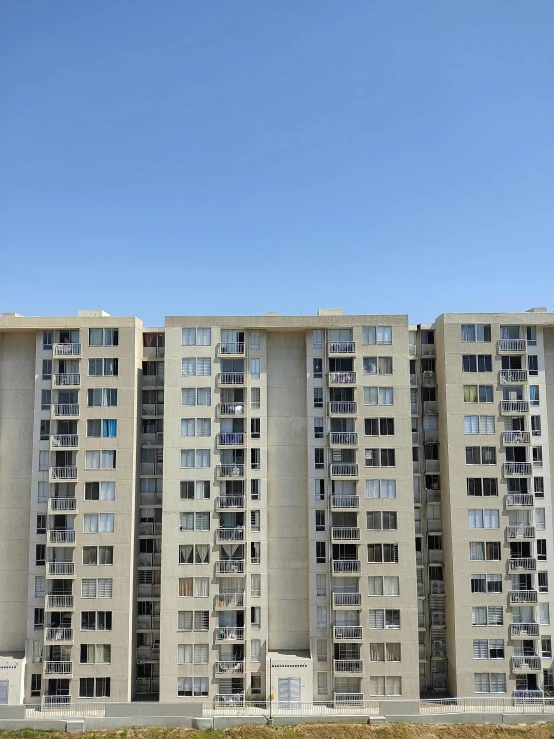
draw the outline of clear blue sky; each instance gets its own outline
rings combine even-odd
[[[347,313],[408,312],[413,322],[430,320],[440,313],[467,310],[522,310],[539,304],[554,308],[554,7],[553,1],[461,0],[112,0],[1,0],[0,5],[0,309],[31,315],[73,314],[78,308],[102,308],[113,314],[137,315],[154,326],[167,314],[258,314],[273,310],[286,314],[314,313],[320,307],[342,307]]]

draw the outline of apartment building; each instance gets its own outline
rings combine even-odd
[[[0,676],[0,701],[48,704],[140,700],[236,703],[244,700],[319,701],[350,704],[372,699],[416,699],[421,695],[507,695],[525,699],[553,691],[549,580],[553,553],[548,404],[552,402],[553,314],[538,308],[523,314],[444,314],[432,324],[409,325],[407,316],[346,316],[339,310],[322,310],[312,317],[167,317],[162,328],[145,328],[137,318],[114,318],[100,311],[80,311],[76,318],[28,318],[4,313],[0,319],[0,656],[23,666],[21,691]]]

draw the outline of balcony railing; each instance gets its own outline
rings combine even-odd
[[[334,626],[333,633],[334,640],[340,641],[361,640],[362,638],[362,626],[350,626],[348,625],[344,626]]]
[[[424,401],[423,404],[423,410],[424,414],[429,414],[433,415],[437,414],[438,410],[438,406],[436,400],[432,401]]]
[[[230,660],[232,661],[220,661],[216,662],[215,667],[215,671],[216,675],[224,675],[230,677],[237,675],[243,675],[245,670],[245,665],[244,661]]]
[[[510,493],[506,495],[506,507],[532,507],[534,502],[534,498],[532,494],[516,493]]]
[[[142,387],[164,387],[164,375],[148,375],[142,374]]]
[[[362,600],[361,597],[361,593],[351,592],[342,593],[340,592],[333,592],[333,607],[361,607]]]
[[[239,478],[244,477],[245,473],[245,464],[226,464],[224,465],[217,465],[216,470],[216,474],[218,478]]]
[[[347,575],[352,574],[356,574],[361,572],[361,560],[333,560],[332,564],[333,566],[333,574],[343,574]]]
[[[443,528],[441,519],[427,519],[427,529],[429,533],[436,533],[441,532]]]
[[[163,475],[163,460],[158,462],[141,462],[140,467],[140,475]]]
[[[528,401],[524,400],[501,400],[501,413],[508,415],[514,414],[527,413],[529,410],[529,405]]]
[[[531,557],[524,558],[509,558],[509,571],[529,570],[533,571],[536,570],[536,559]]]
[[[337,342],[328,342],[328,354],[355,354],[356,349],[354,341],[341,341]]]
[[[360,529],[352,527],[332,527],[332,539],[336,541],[360,541]]]
[[[53,410],[53,415],[56,417],[79,417],[79,404],[73,403],[68,404],[55,404],[52,406]]]
[[[444,554],[442,550],[429,550],[428,556],[428,560],[430,564],[442,564],[444,560]]]
[[[437,443],[439,437],[438,433],[438,429],[424,429],[424,443]]]
[[[234,433],[219,433],[217,436],[217,442],[219,446],[240,446],[244,445],[245,441],[245,434],[242,432],[238,432]]]
[[[504,465],[504,477],[515,476],[527,476],[531,475],[532,469],[532,464],[524,462],[505,462]]]
[[[436,354],[436,349],[435,344],[421,344],[421,355],[424,356],[435,356]]]
[[[50,467],[50,480],[72,480],[77,479],[78,471],[76,466],[65,466],[61,467]]]
[[[67,695],[43,695],[42,700],[42,705],[48,707],[52,707],[65,706],[71,704],[72,698],[68,693]]]
[[[425,459],[425,469],[426,473],[433,474],[439,473],[440,469],[440,464],[439,460],[435,459]]]
[[[45,661],[44,664],[44,673],[47,675],[71,675],[72,671],[72,662],[66,661]]]
[[[137,647],[136,654],[136,659],[137,663],[155,662],[159,662],[160,654],[159,645],[155,645],[151,646],[141,646]]]
[[[160,492],[140,492],[139,503],[142,506],[162,505],[163,501],[163,492],[159,491]]]
[[[139,536],[161,536],[162,532],[162,522],[140,521],[139,524],[139,531],[138,529]]]
[[[538,592],[535,590],[510,590],[509,593],[509,601],[511,605],[516,604],[529,604],[538,602]]]
[[[500,370],[499,381],[500,379],[500,384],[518,384],[527,381],[528,377],[528,371],[525,369],[508,369],[504,370]]]
[[[340,372],[329,372],[329,384],[356,384],[356,372],[350,371],[344,371]]]
[[[436,373],[434,371],[423,371],[423,387],[432,387],[437,385]]]
[[[507,532],[507,539],[530,539],[535,538],[535,527],[527,525],[516,525],[514,526],[508,526],[506,530]]]
[[[363,660],[334,660],[334,669],[335,673],[359,673],[363,672]]]
[[[74,605],[74,599],[73,595],[66,595],[48,594],[46,597],[46,608],[53,610],[62,610],[73,609]]]
[[[62,511],[67,512],[76,511],[77,507],[77,499],[74,497],[59,497],[57,498],[49,498],[48,502],[49,510],[57,512]]]
[[[52,561],[47,563],[48,565],[48,574],[52,576],[74,576],[75,572],[75,563],[67,561]]]
[[[245,506],[245,499],[244,495],[229,495],[216,498],[216,510],[243,509]]]
[[[330,441],[332,445],[345,446],[358,444],[358,433],[354,432],[330,432]]]
[[[352,415],[357,413],[357,402],[353,401],[331,401],[329,404],[329,415]]]
[[[236,416],[245,416],[245,402],[233,402],[231,403],[221,403],[217,405],[216,410],[218,417]]]
[[[220,593],[214,597],[215,610],[222,609],[242,609],[244,606],[244,592],[238,593]]]
[[[244,560],[221,560],[215,562],[216,568],[215,566],[216,575],[229,575],[231,576],[244,574],[245,562]]]
[[[228,626],[230,627],[217,627],[215,630],[215,637],[216,641],[240,641],[244,640],[244,627]]]
[[[538,655],[528,656],[518,656],[514,655],[512,658],[512,671],[517,672],[539,672],[542,670],[541,659]]]
[[[330,468],[330,473],[331,477],[357,477],[359,473],[358,470],[358,464],[354,463],[331,463]]]
[[[54,529],[48,531],[48,542],[51,544],[75,544],[75,530],[67,529]]]
[[[141,406],[141,415],[150,417],[151,416],[164,416],[164,404],[162,403],[154,404],[156,403],[146,404],[143,403]]]
[[[54,386],[80,386],[80,373],[61,373],[54,375]]]
[[[331,505],[333,509],[355,509],[359,508],[359,496],[355,495],[333,495],[331,499]]]
[[[81,353],[81,343],[60,343],[54,345],[54,356],[79,356]]]
[[[511,445],[530,444],[531,440],[531,436],[530,432],[526,431],[506,431],[502,433],[502,443],[505,445]]]
[[[240,542],[244,541],[245,537],[245,532],[244,527],[238,527],[234,528],[220,528],[216,529],[216,541],[221,542],[227,542],[231,541],[234,542],[238,541]]]
[[[51,435],[51,447],[56,448],[74,448],[78,447],[79,441],[79,436],[76,434],[63,434],[59,435]]]
[[[222,356],[226,357],[229,356],[245,356],[245,342],[222,342],[217,345],[217,356],[221,357]]]
[[[431,611],[431,627],[442,627],[446,626],[446,613],[442,611]]]
[[[441,503],[442,497],[440,489],[426,489],[426,499],[427,503]]]
[[[245,384],[245,372],[223,372],[218,374],[217,374],[216,378],[218,385],[233,386],[241,386]]]
[[[334,700],[335,706],[364,706],[364,693],[342,693],[334,692]]]
[[[526,638],[525,639],[539,636],[539,624],[536,622],[528,622],[524,623],[514,623],[510,624],[510,637],[513,638]]]
[[[73,642],[73,628],[63,627],[45,627],[45,641],[68,642]]]
[[[430,583],[430,591],[431,595],[445,595],[445,582],[440,580],[431,580]]]
[[[163,431],[157,432],[149,432],[141,434],[141,444],[145,446],[163,445]]]
[[[524,339],[500,339],[498,342],[498,352],[501,354],[519,354],[527,352],[527,341]]]
[[[513,690],[513,697],[517,705],[520,702],[526,705],[531,705],[534,703],[538,703],[542,704],[544,701],[544,692],[539,689],[535,690]]]

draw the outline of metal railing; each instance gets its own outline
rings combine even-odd
[[[164,415],[164,404],[162,403],[154,404],[156,403],[152,403],[144,404],[144,402],[141,406],[141,415],[146,416],[160,416]]]
[[[73,628],[63,627],[45,627],[45,639],[48,641],[73,641]]]
[[[164,375],[147,375],[143,374],[142,379],[142,386],[147,387],[163,387],[164,383]]]
[[[529,507],[533,506],[534,498],[532,494],[516,493],[510,493],[506,495],[506,507]]]
[[[328,342],[328,354],[355,354],[355,341],[339,341],[337,342]]]
[[[76,466],[64,466],[60,467],[50,467],[50,478],[53,480],[72,480],[77,479],[78,474],[78,470]]]
[[[340,592],[333,592],[333,607],[356,607],[361,606],[362,601],[361,597],[361,593],[349,592],[342,593]]]
[[[500,339],[497,346],[499,353],[508,353],[506,354],[515,353],[525,353],[527,350],[527,343],[526,339]]]
[[[358,464],[354,463],[331,463],[330,468],[330,475],[333,477],[347,476],[348,477],[357,477],[359,473],[358,470],[359,469]]]
[[[443,527],[441,519],[427,519],[427,528],[428,532],[433,533],[437,533],[442,531]]]
[[[239,609],[244,607],[244,592],[238,593],[220,593],[215,596],[214,602],[215,608],[230,608],[232,609],[237,608]]]
[[[80,385],[80,373],[60,373],[54,375],[54,382],[55,386],[75,386]]]
[[[360,529],[353,527],[332,527],[332,539],[339,541],[360,541]]]
[[[345,495],[333,495],[331,500],[332,508],[343,509],[350,509],[359,508],[359,496]]]
[[[233,402],[231,403],[221,403],[217,405],[216,410],[218,416],[245,416],[245,402]]]
[[[423,404],[423,412],[426,414],[437,414],[438,410],[438,406],[436,400],[432,401],[424,401]]]
[[[54,416],[58,417],[75,416],[79,416],[79,404],[73,403],[68,404],[54,404],[52,407]]]
[[[64,544],[68,543],[70,544],[75,543],[75,530],[69,529],[54,529],[48,531],[48,542],[51,544]]]
[[[55,718],[61,718],[100,717],[105,717],[105,704],[84,702],[72,704],[70,695],[44,695],[42,698],[42,704],[30,704],[25,706],[25,718],[44,718],[48,719]]]
[[[147,432],[141,434],[141,444],[146,446],[159,445],[163,445],[163,432],[159,431],[160,432]]]
[[[362,626],[339,626],[333,626],[333,636],[334,640],[358,640],[362,639],[363,631]]]
[[[436,352],[436,349],[435,344],[421,344],[421,355],[424,356],[435,356]]]
[[[55,511],[76,511],[77,507],[77,499],[74,497],[57,497],[53,498],[51,497],[48,501],[49,506],[50,510]]]
[[[225,464],[223,465],[217,465],[216,469],[216,473],[217,477],[221,478],[244,477],[245,471],[245,464]]]
[[[514,623],[510,624],[510,638],[530,638],[539,636],[539,626],[538,622],[526,622],[524,623]]]
[[[363,660],[334,660],[334,669],[335,673],[359,673],[363,672]]]
[[[222,342],[217,345],[217,356],[227,356],[231,355],[240,356],[245,356],[245,342]]]
[[[220,528],[216,529],[216,541],[244,541],[245,537],[245,532],[244,528],[237,527],[235,528]]]
[[[236,432],[232,433],[219,433],[217,436],[217,443],[221,446],[232,446],[243,445],[245,442],[245,434],[242,432]]]
[[[516,604],[529,604],[538,602],[538,591],[534,590],[509,590],[509,602],[511,605]]]
[[[436,373],[433,371],[423,371],[423,387],[432,387],[437,384]]]
[[[509,571],[528,570],[536,570],[536,558],[526,557],[528,558],[509,558]]]
[[[330,401],[329,404],[329,415],[349,415],[357,413],[357,402],[353,401]]]
[[[219,661],[215,663],[215,671],[216,675],[227,675],[225,676],[243,675],[245,670],[245,665],[244,661],[239,661],[234,660],[230,661]]]
[[[512,698],[495,697],[471,698],[452,698],[420,700],[420,714],[477,713],[481,714],[492,713],[522,713],[549,712],[554,711],[554,701],[545,701],[542,691],[514,691]]]
[[[526,413],[529,411],[529,405],[528,401],[524,400],[501,400],[501,413],[511,414]]]
[[[245,560],[221,560],[215,562],[216,568],[215,566],[216,575],[237,575],[244,574]]]
[[[51,435],[51,447],[59,447],[74,448],[78,446],[79,440],[79,436],[76,434],[63,434],[59,435]]]
[[[532,469],[532,464],[525,462],[505,462],[504,465],[504,476],[527,476],[531,475]]]
[[[48,594],[46,597],[46,609],[72,609],[74,606],[74,599],[73,595],[64,595]]]
[[[73,576],[75,573],[75,563],[67,561],[51,561],[47,563],[48,571],[48,575],[61,576]]]
[[[68,661],[44,661],[44,673],[47,675],[70,675],[72,672],[72,662]]]
[[[54,356],[77,356],[81,354],[81,343],[59,343],[54,345],[53,350]]]
[[[531,437],[530,432],[526,431],[503,431],[502,434],[502,443],[506,445],[529,444],[531,441]]]
[[[507,526],[506,530],[507,534],[507,539],[530,538],[535,538],[535,527],[527,525],[516,525],[514,526]]]
[[[360,573],[361,569],[361,560],[332,560],[332,570],[333,574],[349,574]]]
[[[358,445],[358,432],[330,432],[330,438],[331,444],[342,445]]]
[[[217,374],[216,378],[218,385],[245,385],[245,372],[223,372]]]
[[[329,384],[355,384],[357,376],[356,377],[356,372],[350,371],[344,371],[340,372],[329,372],[328,379],[329,377]]]
[[[501,384],[506,384],[526,382],[528,378],[528,371],[525,369],[508,369],[504,370],[500,370],[500,374],[499,379]]]
[[[514,672],[519,671],[525,672],[523,671],[537,672],[541,671],[541,659],[538,655],[528,656],[522,656],[514,655],[512,658],[512,669]]]
[[[230,627],[216,627],[215,632],[215,637],[216,641],[231,641],[244,640],[244,627],[228,626]]]
[[[244,495],[227,495],[216,498],[216,507],[218,510],[237,509],[241,509],[245,507],[245,499]]]

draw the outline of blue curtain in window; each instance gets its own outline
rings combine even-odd
[[[104,419],[103,422],[103,437],[116,437],[117,433],[117,419]]]

